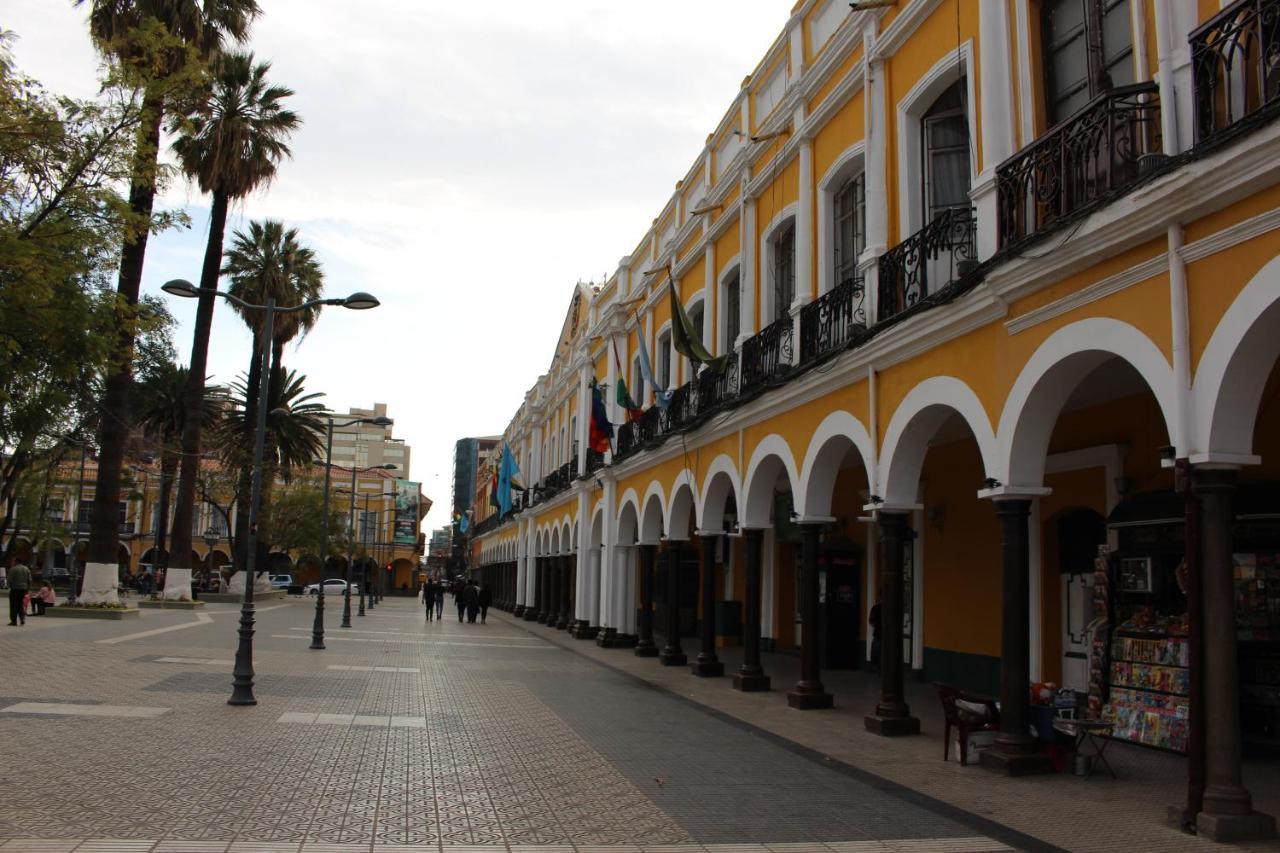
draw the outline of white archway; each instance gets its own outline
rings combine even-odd
[[[617,533],[617,543],[625,545],[633,544],[637,539],[639,527],[639,500],[634,489],[628,489],[620,500]]]
[[[785,439],[776,434],[770,434],[760,441],[754,449],[747,471],[743,488],[745,497],[739,507],[740,523],[742,527],[769,527],[772,512],[774,487],[779,473],[785,472],[793,492],[798,491],[799,478],[797,468],[790,448]]]
[[[1010,489],[1042,487],[1046,457],[1051,436],[1063,407],[1082,380],[1107,361],[1119,357],[1136,370],[1153,394],[1163,414],[1171,440],[1175,435],[1175,408],[1174,379],[1170,365],[1157,346],[1133,325],[1109,318],[1090,318],[1073,323],[1056,331],[1045,340],[1026,363],[1009,393],[999,422],[998,439],[999,456],[995,465],[986,467],[989,474]]]
[[[1193,462],[1221,462],[1251,464],[1259,461],[1253,452],[1253,440],[1262,393],[1280,354],[1280,260],[1280,255],[1265,264],[1236,297],[1217,325],[1197,365],[1192,391],[1195,437],[1189,456]]]
[[[652,481],[647,488],[641,513],[638,534],[638,541],[643,544],[658,544],[664,532],[664,514],[665,500],[661,484],[656,481]]]
[[[672,484],[666,514],[666,524],[664,532],[667,538],[686,539],[691,521],[696,520],[693,480],[688,469],[682,469]]]
[[[868,489],[873,481],[874,444],[867,429],[856,417],[845,411],[837,411],[830,414],[820,423],[810,441],[801,470],[800,481],[802,485],[795,509],[802,516],[830,516],[834,488],[841,463],[851,448],[857,451],[867,472]]]
[[[949,376],[937,376],[922,381],[907,394],[896,409],[887,428],[880,463],[879,489],[886,507],[913,507],[917,502],[918,484],[929,443],[942,425],[953,413],[961,416],[974,436],[980,452],[984,471],[990,472],[997,467],[998,454],[996,438],[985,410],[974,392],[962,380]]]
[[[741,485],[735,463],[728,454],[720,454],[711,463],[704,478],[696,510],[696,524],[699,529],[722,529],[724,525],[724,515],[728,500],[732,497],[736,507],[741,493]]]

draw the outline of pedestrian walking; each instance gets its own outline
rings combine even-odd
[[[466,587],[459,583],[454,585],[454,600],[458,615],[458,620],[461,624],[464,620],[466,609],[465,591]]]
[[[488,583],[481,585],[478,595],[478,602],[480,614],[480,620],[483,625],[486,621],[488,608],[492,605],[492,593]]]
[[[480,609],[479,600],[479,589],[474,581],[469,581],[464,589],[463,596],[466,608],[467,620],[468,623],[474,624]]]
[[[29,568],[20,561],[10,567],[8,574],[9,588],[9,626],[25,625],[25,600],[31,584],[31,573]]]
[[[31,603],[33,610],[33,615],[44,616],[46,608],[53,607],[56,603],[56,595],[49,581],[43,581],[39,590],[35,594],[31,596]]]
[[[442,616],[444,604],[445,592],[443,581],[439,581],[434,585],[435,593],[435,607],[437,620],[442,620]]]
[[[435,608],[435,584],[429,579],[424,583],[423,596],[426,620],[432,621]]]

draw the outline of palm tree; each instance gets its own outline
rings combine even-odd
[[[277,475],[288,481],[296,468],[309,467],[322,452],[326,422],[321,416],[327,408],[317,401],[324,393],[306,393],[304,377],[280,367],[281,375],[269,384],[269,403],[263,467],[263,506],[268,505],[270,492]],[[244,508],[248,499],[253,462],[250,443],[243,439],[254,430],[258,387],[246,378],[234,382],[231,389],[232,406],[218,426],[216,438],[224,466],[238,471],[237,504]],[[237,566],[245,565],[247,538],[247,512],[238,512],[236,520],[235,548]],[[259,536],[256,564],[265,568],[270,541],[269,536]]]
[[[312,250],[299,242],[297,229],[287,229],[278,221],[268,220],[264,222],[250,222],[247,233],[237,231],[228,250],[222,273],[230,278],[229,293],[251,304],[262,304],[272,297],[279,307],[296,306],[319,298],[323,290],[323,271]],[[318,319],[320,306],[308,310],[276,315],[270,366],[268,400],[282,399],[282,355],[285,344],[310,330]],[[244,400],[241,442],[251,447],[257,408],[257,393],[247,395]],[[262,312],[244,310],[237,306],[237,311],[253,333],[253,352],[260,352],[264,330]],[[255,356],[251,361],[245,386],[256,390],[261,374],[260,358]],[[237,543],[248,543],[248,513],[238,513],[236,524]],[[247,495],[252,473],[249,464],[241,467],[240,481],[243,493]],[[264,470],[264,504],[272,482]]]
[[[134,150],[129,202],[134,227],[128,229],[122,246],[117,291],[129,312],[137,304],[156,187],[161,123],[171,100],[172,84],[192,72],[192,56],[206,59],[219,51],[226,40],[243,41],[254,18],[260,13],[257,0],[72,0],[74,6],[90,5],[89,30],[100,52],[115,62],[128,80],[142,87],[142,117]],[[86,568],[85,597],[89,600],[113,600],[118,543],[117,511],[130,410],[131,367],[135,338],[132,322],[119,323],[116,353],[105,378],[101,407],[100,448]]]
[[[202,428],[212,427],[219,418],[218,398],[211,388],[207,393],[202,382],[199,409],[188,409],[189,369],[169,363],[161,367],[143,383],[140,389],[142,400],[138,419],[146,436],[159,446],[161,464],[159,505],[155,544],[158,553],[166,553],[167,519],[175,472],[179,469],[180,460],[185,461],[181,444],[190,421],[194,421]],[[191,518],[175,518],[172,552],[185,547],[186,559],[181,561],[189,564],[191,549],[190,538]],[[182,524],[186,525],[187,535],[184,539],[177,534]],[[190,411],[201,411],[200,418],[187,418]]]
[[[252,53],[230,52],[220,55],[213,64],[211,84],[173,146],[185,173],[212,197],[209,229],[200,282],[201,292],[196,313],[186,403],[192,412],[201,409],[215,299],[211,293],[217,286],[222,260],[225,227],[230,201],[245,196],[274,178],[279,162],[292,154],[285,140],[300,125],[300,118],[281,104],[294,93],[290,88],[266,83],[270,62],[255,63]],[[191,544],[202,427],[198,418],[185,423],[173,537],[174,567],[191,569]]]

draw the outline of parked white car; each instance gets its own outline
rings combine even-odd
[[[344,594],[347,585],[345,581],[340,579],[329,579],[324,582],[324,592],[325,596],[340,596]],[[312,583],[306,586],[304,591],[308,595],[317,595],[319,591],[319,584]],[[355,583],[351,583],[351,595],[359,595],[359,586]]]

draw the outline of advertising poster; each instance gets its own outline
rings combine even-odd
[[[411,547],[416,544],[419,519],[419,501],[420,482],[396,479],[396,505],[394,539],[395,545],[406,545]]]

